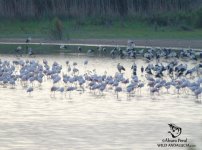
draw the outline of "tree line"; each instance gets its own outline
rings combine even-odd
[[[5,18],[9,17],[26,18],[33,17],[38,18],[58,16],[59,17],[107,17],[114,17],[133,16],[131,17],[138,16],[149,16],[153,14],[159,13],[170,12],[189,12],[196,9],[201,6],[202,0],[0,0],[0,17],[5,17]]]

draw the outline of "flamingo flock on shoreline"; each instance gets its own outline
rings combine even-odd
[[[55,93],[60,93],[66,97],[67,93],[71,99],[71,92],[79,92],[81,95],[87,91],[91,92],[95,95],[103,96],[106,92],[114,94],[119,99],[119,94],[124,93],[130,98],[139,93],[141,94],[141,90],[143,89],[152,95],[159,95],[165,91],[168,93],[171,91],[177,94],[191,94],[198,99],[202,93],[202,86],[201,88],[202,81],[201,72],[202,64],[196,64],[194,67],[190,68],[185,64],[181,63],[176,59],[169,59],[168,63],[164,64],[158,60],[156,63],[148,63],[143,66],[138,66],[134,63],[131,68],[126,68],[119,63],[115,66],[118,70],[112,75],[108,75],[106,70],[103,74],[98,74],[95,69],[91,70],[83,69],[85,70],[83,73],[81,72],[77,62],[66,61],[66,66],[63,66],[57,62],[53,62],[51,65],[45,58],[42,62],[35,60],[24,60],[20,59],[11,61],[3,60],[5,61],[0,60],[0,85],[5,88],[9,88],[13,89],[18,86],[22,86],[30,96],[32,92],[34,92],[36,88],[43,86],[44,83],[48,82],[52,82],[52,86],[48,88],[50,92],[50,97],[55,97],[58,95]],[[126,70],[131,70],[131,77],[129,78],[125,76],[124,71]],[[83,65],[86,69],[89,63],[88,60],[84,60]],[[139,75],[137,70],[141,70]]]

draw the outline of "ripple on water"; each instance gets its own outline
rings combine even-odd
[[[173,94],[170,90],[170,94],[164,93],[152,96],[148,92],[147,88],[143,89],[141,95],[137,93],[127,101],[127,95],[123,93],[119,95],[119,100],[116,99],[116,95],[112,94],[114,92],[105,92],[103,97],[94,95],[86,91],[83,95],[78,92],[71,92],[72,99],[71,100],[58,93],[55,98],[50,98],[50,86],[52,83],[47,82],[42,85],[41,89],[36,89],[30,96],[20,87],[16,87],[16,89],[0,88],[0,107],[0,149],[89,149],[156,149],[156,144],[164,138],[168,137],[168,123],[174,123],[183,129],[182,137],[186,137],[193,141],[199,149],[202,147],[202,105],[199,103],[195,103],[195,99],[193,95],[181,95]],[[116,66],[119,61],[126,69],[125,75],[130,77],[130,68],[133,62],[132,60],[126,60],[103,58],[96,58],[90,57],[89,59],[88,69],[96,68],[96,73],[104,73],[105,69],[109,74],[113,74],[116,70]],[[64,55],[54,56],[45,55],[36,57],[37,60],[42,61],[45,57],[50,63],[56,61],[65,66],[65,61],[77,62],[82,71],[85,56],[62,56]],[[11,56],[6,55],[1,57],[2,60],[10,60],[15,59]],[[137,67],[145,63],[140,60],[136,60]]]

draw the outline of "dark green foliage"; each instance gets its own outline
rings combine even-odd
[[[193,11],[189,13],[182,12],[170,13],[159,14],[161,13],[159,13],[154,15],[150,17],[146,17],[145,19],[149,24],[153,24],[154,26],[155,32],[157,28],[162,27],[175,27],[180,30],[187,31],[192,31],[194,27],[200,27],[200,20],[196,12],[197,11]],[[196,25],[197,23],[197,26]]]
[[[202,28],[202,0],[0,0],[0,18],[4,18],[19,19],[22,21],[27,20],[31,20],[35,19],[42,20],[51,19],[58,16],[62,20],[71,19],[75,19],[75,30],[79,30],[81,26],[86,24],[97,25],[101,25],[109,27],[113,25],[115,21],[119,20],[122,24],[122,26],[126,26],[124,22],[132,18],[136,21],[146,21],[149,25],[153,26],[155,31],[162,27],[173,26],[177,27],[181,30],[188,31],[192,30],[192,28]],[[58,39],[62,39],[63,28],[60,21],[56,21],[56,22],[51,32],[52,37]]]
[[[139,15],[144,16],[148,16],[158,13],[177,12],[184,11],[188,12],[193,9],[201,5],[201,0],[0,0],[0,17],[19,17],[17,18],[34,17],[38,18],[47,17],[51,17],[55,16],[62,17],[100,17],[104,16],[115,17],[135,16]]]
[[[183,30],[184,31],[192,31],[194,29],[192,27],[186,24],[181,24],[180,26],[179,24],[179,29]]]
[[[51,32],[51,37],[54,39],[58,40],[62,40],[63,36],[63,32],[64,28],[62,22],[59,18],[55,18],[53,21],[53,26],[50,32]]]
[[[156,26],[167,26],[168,25],[168,21],[167,17],[163,15],[158,14],[156,15],[151,16],[153,17],[146,18],[148,21]]]
[[[196,13],[196,27],[202,28],[202,8],[200,8]]]

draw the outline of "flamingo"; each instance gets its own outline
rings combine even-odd
[[[118,98],[118,93],[122,91],[122,88],[118,86],[115,88],[115,91],[117,95],[117,100]]]
[[[33,93],[33,87],[29,87],[27,90],[27,94],[28,92],[30,96],[32,91]]]

